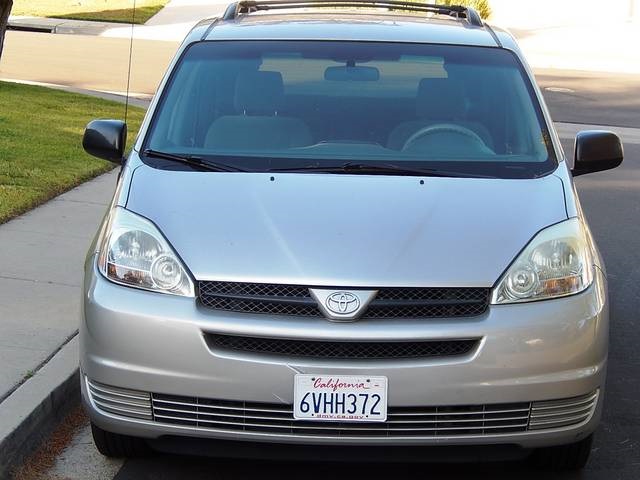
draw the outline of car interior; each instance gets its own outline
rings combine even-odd
[[[548,156],[545,135],[525,84],[517,69],[449,63],[444,58],[348,59],[290,57],[265,54],[259,58],[217,61],[196,61],[179,71],[163,108],[171,110],[171,116],[164,115],[154,129],[154,139],[161,138],[159,149],[249,154],[278,151],[299,155],[431,156],[441,158],[483,159],[502,156],[527,156],[529,161],[545,161]]]

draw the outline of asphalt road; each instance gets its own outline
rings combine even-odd
[[[550,70],[537,70],[536,75],[537,82],[542,89],[553,118],[557,122],[564,122],[640,128],[640,76],[620,74],[613,75],[605,73]]]
[[[474,478],[519,479],[637,480],[640,476],[640,355],[640,331],[636,324],[640,307],[640,175],[640,144],[626,145],[626,158],[623,166],[616,170],[577,178],[577,183],[584,209],[606,261],[610,288],[612,322],[609,373],[603,422],[597,434],[591,460],[585,471],[579,474],[552,474],[535,471],[520,463],[489,463],[465,465],[439,465],[315,464],[224,461],[202,458],[159,455],[151,458],[125,461],[114,478],[118,480],[139,479],[245,479],[252,478],[285,480],[302,478],[306,480],[331,478],[335,480],[373,477],[445,479],[450,480]],[[551,71],[539,73],[540,86],[572,90],[544,91],[552,113],[557,121],[603,125],[607,124],[640,128],[640,79],[636,77]],[[572,151],[572,139],[564,139],[566,152]],[[105,462],[100,456],[92,455],[87,461]],[[56,472],[75,479],[72,472]]]
[[[126,92],[130,41],[128,39],[75,35],[55,35],[42,33],[7,31],[5,47],[0,65],[0,78],[30,81],[63,85],[76,88],[114,92]],[[170,61],[178,48],[178,42],[135,40],[132,51],[131,92],[146,94],[154,93]]]

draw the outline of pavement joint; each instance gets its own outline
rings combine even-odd
[[[68,199],[64,198],[55,198],[50,201],[55,202],[67,202],[81,204],[85,204],[99,206],[108,206],[110,202],[97,202],[81,200]]]
[[[55,285],[76,288],[82,286],[79,284],[72,284],[61,282],[56,282],[48,280],[42,280],[30,278],[14,277],[10,276],[0,275],[0,279],[13,281],[17,281],[34,283],[50,285]]]
[[[35,375],[59,352],[70,342],[79,334],[77,328],[73,333],[66,338],[57,349],[50,354],[38,365],[31,371],[31,375],[25,375],[20,382],[15,385],[6,392],[0,396],[0,404],[1,404],[23,385],[31,379]]]

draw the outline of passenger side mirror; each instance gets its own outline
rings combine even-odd
[[[573,176],[577,176],[594,172],[607,170],[615,168],[621,164],[624,156],[622,143],[619,137],[614,133],[607,131],[595,131],[583,131],[578,133],[575,142],[575,150],[574,165],[572,170]]]
[[[83,147],[87,153],[93,156],[119,164],[123,161],[127,135],[127,127],[124,122],[117,120],[94,120],[87,125],[83,139]]]

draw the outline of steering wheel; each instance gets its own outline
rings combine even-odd
[[[402,150],[406,150],[407,149],[418,140],[426,136],[444,132],[454,133],[460,135],[470,138],[481,145],[481,146],[486,148],[486,145],[480,136],[470,129],[454,124],[447,124],[443,123],[429,126],[422,128],[409,137],[409,138],[405,143]]]

